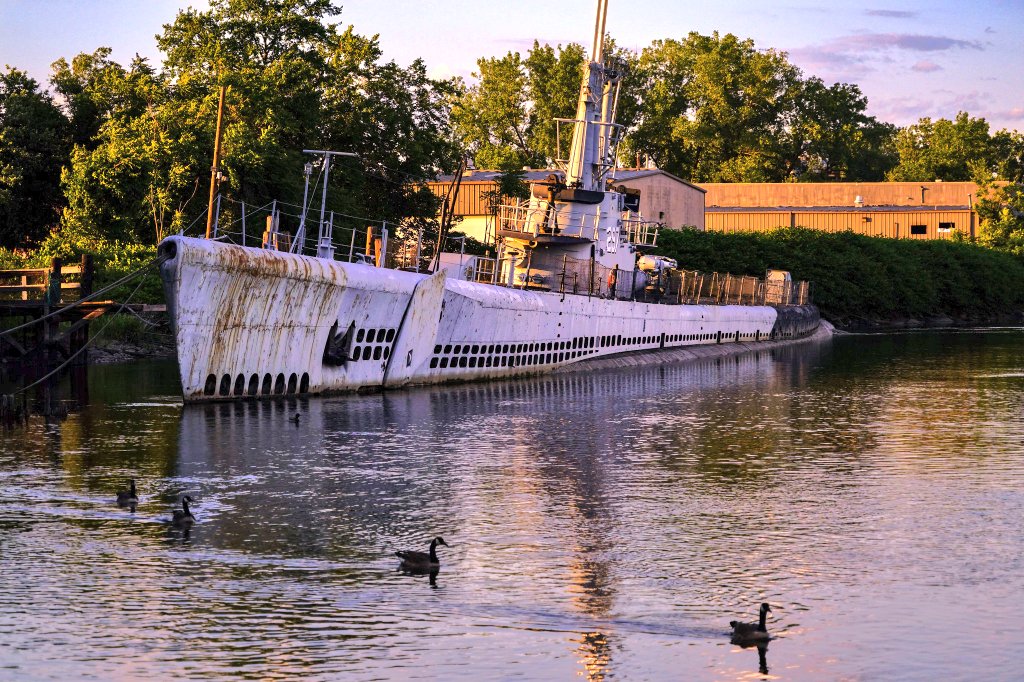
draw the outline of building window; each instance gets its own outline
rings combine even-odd
[[[919,225],[910,225],[910,233],[913,235],[923,235],[927,234],[927,226],[918,224]]]
[[[940,222],[937,229],[941,232],[945,232],[952,231],[956,227],[955,223],[951,222]]]

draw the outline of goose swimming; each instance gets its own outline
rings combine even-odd
[[[442,537],[438,536],[431,541],[428,552],[415,551],[411,550],[398,551],[394,554],[402,560],[402,567],[408,570],[421,571],[437,571],[440,567],[440,563],[436,551],[438,545],[448,546]]]
[[[182,509],[173,511],[171,522],[175,527],[188,527],[194,524],[196,520],[190,510],[189,503],[194,500],[187,495],[182,498]]]
[[[125,506],[134,505],[138,503],[136,487],[134,479],[130,479],[129,484],[129,489],[118,491],[116,500],[118,505]]]
[[[733,631],[732,636],[734,641],[739,641],[750,642],[760,640],[764,641],[770,639],[769,635],[766,628],[766,614],[772,611],[768,603],[762,603],[760,607],[759,618],[759,623],[754,623],[735,621],[730,622]]]

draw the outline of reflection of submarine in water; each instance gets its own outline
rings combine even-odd
[[[422,514],[423,500],[442,499],[453,506],[476,503],[479,483],[472,471],[481,454],[486,460],[499,451],[527,487],[542,491],[560,509],[573,509],[582,554],[575,561],[582,587],[580,607],[588,612],[606,601],[601,558],[609,540],[593,529],[605,522],[600,502],[607,494],[607,476],[626,453],[622,446],[626,429],[640,423],[644,428],[659,429],[641,405],[681,396],[694,410],[722,400],[722,389],[749,392],[748,386],[771,390],[772,384],[792,384],[816,359],[817,343],[798,348],[778,348],[736,356],[591,373],[558,374],[503,382],[455,385],[331,398],[283,398],[273,401],[228,402],[186,405],[181,413],[176,474],[184,480],[209,476],[210,471],[235,471],[254,480],[242,494],[260,498],[238,506],[254,508],[284,524],[303,529],[305,546],[328,548],[358,538],[373,540],[374,530]],[[264,533],[261,518],[212,510],[202,527],[219,524],[217,543],[241,545],[255,537],[271,550],[288,551],[289,540]],[[317,505],[293,504],[296,493],[317,499]],[[316,516],[319,507],[339,510],[328,517]],[[288,419],[298,411],[303,415],[298,428]],[[627,412],[641,421],[623,421]]]
[[[758,352],[679,363],[587,373],[557,374],[511,381],[416,388],[397,393],[385,392],[339,398],[284,398],[274,401],[223,403],[184,406],[181,424],[181,466],[187,466],[194,457],[197,465],[213,452],[230,450],[245,443],[260,442],[268,451],[293,444],[296,438],[328,431],[368,437],[387,429],[403,429],[499,413],[507,417],[561,414],[568,405],[584,401],[593,406],[607,400],[619,405],[681,390],[713,388],[745,382],[776,381],[782,372],[801,381],[827,344],[803,344],[799,348],[781,347]],[[299,428],[287,420],[298,411],[303,414]]]

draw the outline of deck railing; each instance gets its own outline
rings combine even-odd
[[[564,256],[556,269],[541,283],[534,278],[517,280],[517,286],[558,292],[564,294],[583,295],[622,300],[634,300],[667,304],[728,305],[803,305],[811,303],[810,282],[785,280],[781,285],[777,285],[778,280],[767,280],[748,275],[740,276],[725,273],[692,271],[667,268],[653,272],[605,267],[589,259],[577,259]],[[507,285],[502,281],[495,281],[499,285]]]

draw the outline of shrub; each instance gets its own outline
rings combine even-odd
[[[789,270],[795,280],[811,280],[814,299],[825,317],[842,325],[861,319],[901,319],[943,315],[955,318],[981,319],[1024,310],[1024,262],[1015,256],[957,240],[901,240],[859,235],[849,232],[829,233],[799,228],[785,228],[759,233],[727,233],[692,230],[664,230],[659,236],[659,253],[675,258],[683,268],[762,276],[769,267]]]

